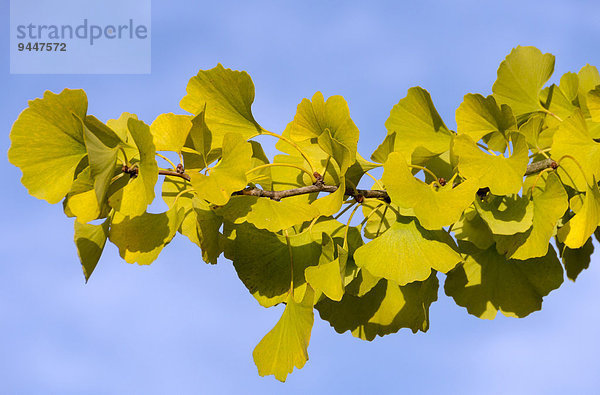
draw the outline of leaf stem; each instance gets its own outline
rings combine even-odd
[[[250,174],[251,173],[262,169],[271,167],[276,166],[288,167],[295,168],[305,173],[310,177],[312,182],[315,182],[316,180],[313,174],[309,171],[299,166],[294,164],[286,163],[274,162],[276,163],[271,163],[260,165],[254,168],[247,171],[246,170],[246,175]]]
[[[553,117],[559,121],[562,122],[563,120],[558,116],[550,111],[546,109],[544,109],[541,111]]]
[[[425,172],[426,172],[432,176],[437,184],[441,186],[438,178],[433,172],[425,167],[417,165],[408,164],[408,167],[422,170]]]
[[[344,235],[344,241],[343,248],[348,251],[348,247],[347,238],[350,225],[351,220],[352,222],[353,217],[358,209],[359,208],[361,207],[361,204],[357,204],[356,206],[351,213],[347,222]]]
[[[250,139],[256,137],[260,135],[268,135],[277,138],[286,142],[296,149],[305,160],[308,164],[311,169],[312,173],[315,173],[316,171],[311,160],[310,160],[308,156],[295,142],[290,139],[279,134],[275,133],[262,129],[257,135],[250,137]]]
[[[377,179],[369,173],[367,172],[364,173],[373,180],[380,189],[385,189],[382,183]]]
[[[169,158],[157,152],[156,155],[157,156],[168,162],[172,167],[174,169],[178,168],[177,167]]]

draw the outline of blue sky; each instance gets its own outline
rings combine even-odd
[[[150,268],[124,264],[114,246],[109,246],[89,283],[85,286],[72,238],[72,221],[64,216],[60,205],[51,206],[28,195],[19,180],[20,172],[5,159],[0,162],[3,176],[0,281],[0,392],[11,393],[343,393],[402,392],[406,393],[525,394],[598,393],[599,385],[600,267],[597,256],[575,284],[568,280],[545,300],[543,310],[521,320],[500,317],[490,322],[470,316],[440,291],[439,301],[431,307],[431,328],[427,334],[414,335],[406,330],[368,343],[337,333],[317,317],[309,349],[310,359],[304,369],[294,372],[285,384],[258,376],[251,355],[253,348],[277,320],[282,308],[262,309],[247,292],[226,259],[216,266],[204,265],[198,249],[183,237],[176,238]],[[89,112],[106,121],[128,110],[149,123],[162,112],[182,112],[178,107],[189,77],[220,62],[229,67],[248,71],[256,84],[255,117],[266,129],[280,132],[291,119],[300,100],[320,90],[327,96],[341,93],[347,100],[354,120],[362,132],[358,150],[367,157],[385,136],[384,123],[392,106],[406,95],[407,88],[418,85],[428,89],[446,124],[454,128],[454,111],[468,92],[490,93],[499,63],[515,45],[534,45],[557,56],[555,79],[588,63],[600,66],[600,4],[590,1],[521,1],[321,2],[256,1],[252,2],[152,1],[152,75],[9,75],[8,0],[0,0],[5,36],[0,42],[0,120],[4,133],[0,141],[2,152],[9,150],[9,128],[30,99],[42,96],[44,90],[61,91],[64,87],[85,89],[89,99]]]

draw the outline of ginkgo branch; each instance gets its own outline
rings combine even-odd
[[[275,191],[264,190],[257,187],[250,187],[233,193],[233,195],[239,195],[264,197],[279,201],[284,198],[301,195],[322,192],[329,193],[333,193],[338,190],[338,186],[332,185],[327,185],[321,182],[317,182],[312,185],[304,186],[287,190]],[[346,188],[345,195],[353,197],[358,200],[362,198],[373,198],[383,200],[389,202],[390,198],[386,190],[374,189],[370,190],[360,189]],[[557,163],[551,159],[546,159],[529,164],[525,173],[525,176],[537,173],[545,169],[557,166]],[[175,171],[165,170],[159,170],[160,175],[179,177],[184,179],[190,182],[190,176],[186,173],[179,173]]]

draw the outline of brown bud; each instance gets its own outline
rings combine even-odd
[[[178,164],[176,168],[176,172],[179,174],[183,174],[184,172],[184,168],[182,164],[180,164],[182,163]]]
[[[447,182],[445,178],[441,177],[438,180],[438,181],[440,185],[441,186],[445,186]]]
[[[559,165],[558,164],[556,161],[552,161],[550,167],[553,169],[557,169]]]
[[[359,194],[355,196],[355,198],[356,202],[360,204],[364,202],[364,196],[363,196]]]

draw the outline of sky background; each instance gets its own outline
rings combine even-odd
[[[271,377],[259,378],[252,359],[252,349],[278,320],[283,308],[262,309],[248,292],[227,260],[211,267],[202,262],[199,248],[179,235],[149,268],[127,264],[119,258],[117,249],[109,243],[95,272],[86,286],[72,239],[73,220],[65,217],[60,204],[53,206],[29,196],[19,180],[22,173],[4,158],[0,163],[2,174],[0,268],[0,393],[336,393],[589,394],[600,392],[600,266],[597,255],[575,283],[568,280],[544,300],[543,310],[523,319],[498,318],[488,322],[469,315],[441,290],[430,310],[431,327],[428,333],[415,335],[407,330],[368,342],[338,334],[316,315],[309,351],[310,361],[283,384]],[[268,130],[281,131],[293,117],[297,103],[320,89],[326,96],[341,94],[348,100],[352,118],[361,131],[359,150],[366,158],[385,137],[384,123],[392,106],[405,96],[409,87],[418,85],[428,90],[447,125],[455,128],[454,112],[467,92],[490,94],[498,65],[515,45],[533,45],[556,56],[555,81],[566,71],[577,71],[587,63],[600,66],[600,3],[593,1],[422,1],[418,2],[290,1],[217,2],[172,0],[152,1],[152,73],[148,75],[9,75],[8,0],[0,0],[4,39],[0,41],[0,99],[1,151],[8,152],[10,127],[31,98],[41,97],[45,89],[57,92],[66,87],[86,89],[90,113],[105,121],[127,110],[149,123],[163,112],[183,113],[178,105],[190,77],[221,62],[227,67],[248,71],[256,85],[255,118]]]

